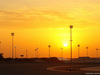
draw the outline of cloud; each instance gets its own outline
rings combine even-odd
[[[39,10],[31,9],[29,10],[0,10],[0,26],[5,27],[16,27],[31,28],[29,27],[37,28],[52,27],[56,27],[59,26],[57,27],[61,26],[59,24],[59,22],[61,22],[66,20],[66,22],[70,20],[71,19],[73,19],[69,17],[71,16],[68,16],[68,13],[53,11],[49,10],[47,11]]]
[[[99,14],[98,11],[87,11],[87,9],[83,8],[78,8],[76,9],[75,9],[71,12],[60,12],[52,10],[44,10],[34,9],[30,9],[24,10],[26,9],[14,10],[0,10],[0,27],[7,28],[13,28],[11,29],[18,28],[64,28],[69,27],[70,24],[72,24],[77,28],[90,26],[94,26],[94,24],[98,26],[100,24],[99,21],[99,16],[98,18]]]

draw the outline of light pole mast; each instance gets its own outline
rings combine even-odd
[[[26,51],[26,60],[27,58],[27,49]]]
[[[14,33],[11,33],[12,39],[12,60],[13,58],[13,39]]]
[[[61,48],[61,57],[63,61],[63,48]]]
[[[50,49],[51,45],[48,45],[49,49],[49,59],[50,57]]]
[[[35,51],[35,57],[38,58],[38,48],[36,48]]]
[[[36,53],[37,49],[35,49],[35,58],[37,58],[37,57]]]
[[[73,25],[70,25],[70,45],[71,57],[71,63],[72,61],[72,31]]]
[[[100,49],[96,49],[97,51],[97,59],[98,57],[98,50]]]
[[[87,51],[87,58],[88,56],[88,47],[86,47]]]
[[[15,47],[15,59],[16,57],[16,45]]]
[[[78,59],[80,57],[79,53],[79,49],[80,45],[78,45]]]
[[[1,40],[0,43],[0,53],[2,53],[1,50]]]
[[[37,59],[38,57],[38,49],[40,48],[37,48]]]

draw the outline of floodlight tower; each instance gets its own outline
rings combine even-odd
[[[61,48],[61,57],[63,61],[63,48]]]
[[[38,57],[38,49],[40,48],[36,48],[37,50],[37,59]]]
[[[26,60],[27,58],[27,48],[26,50]]]
[[[71,57],[71,63],[72,61],[72,31],[73,25],[70,25],[70,45]]]
[[[100,49],[96,49],[97,53],[97,59],[98,57],[98,50]]]
[[[50,49],[51,45],[48,45],[49,49],[49,59],[50,57]]]
[[[0,43],[0,53],[2,53],[1,50],[1,40]]]
[[[16,45],[15,47],[15,59],[16,57]]]
[[[78,59],[80,56],[79,51],[80,53],[79,49],[80,45],[78,45]]]
[[[86,47],[87,51],[87,58],[88,56],[88,47]]]
[[[11,33],[12,39],[12,60],[13,58],[13,39],[14,33]]]

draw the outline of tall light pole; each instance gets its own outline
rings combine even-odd
[[[36,53],[37,49],[35,49],[35,57],[37,57]]]
[[[16,45],[15,47],[15,59],[16,57]]]
[[[27,58],[27,49],[26,51],[26,60]]]
[[[38,58],[38,49],[40,48],[36,48],[35,51],[35,57]]]
[[[71,63],[72,61],[72,31],[73,25],[70,25],[70,45],[71,57]]]
[[[0,42],[0,54],[1,52],[1,40]]]
[[[88,47],[86,47],[87,51],[87,58],[88,56]]]
[[[37,48],[37,59],[38,57],[38,49],[40,48]]]
[[[78,59],[80,57],[79,50],[80,45],[78,45]]]
[[[63,61],[63,48],[61,48],[61,57]]]
[[[50,57],[50,49],[51,45],[48,45],[49,49],[49,59]]]
[[[12,60],[13,58],[13,39],[14,33],[11,33],[12,39]]]
[[[100,49],[96,49],[97,53],[97,59],[98,57],[98,50]]]

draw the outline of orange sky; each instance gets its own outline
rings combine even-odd
[[[100,48],[99,46],[100,40],[99,41],[100,35],[100,30],[99,32],[100,26],[99,27],[100,23],[100,13],[99,15],[100,9],[100,0],[76,0],[13,0],[4,0],[0,1],[0,31],[1,37],[0,35],[1,45],[1,52],[5,53],[4,54],[4,57],[11,57],[12,55],[12,40],[11,33],[13,32],[15,33],[14,40],[14,47],[16,44],[17,56],[18,57],[20,57],[21,54],[25,55],[26,48],[28,51],[28,57],[35,57],[35,48],[40,48],[38,49],[39,53],[39,57],[48,57],[48,46],[50,43],[51,47],[51,56],[54,57],[60,57],[61,55],[61,47],[65,48],[64,49],[63,53],[64,57],[69,58],[70,56],[70,32],[69,25],[73,25],[74,27],[72,31],[73,31],[73,56],[74,58],[78,57],[78,50],[77,45],[80,44],[80,56],[86,56],[86,48],[88,45],[89,49],[89,56],[92,57],[96,57],[96,48]],[[66,43],[69,45],[66,47],[64,47],[65,42]]]

